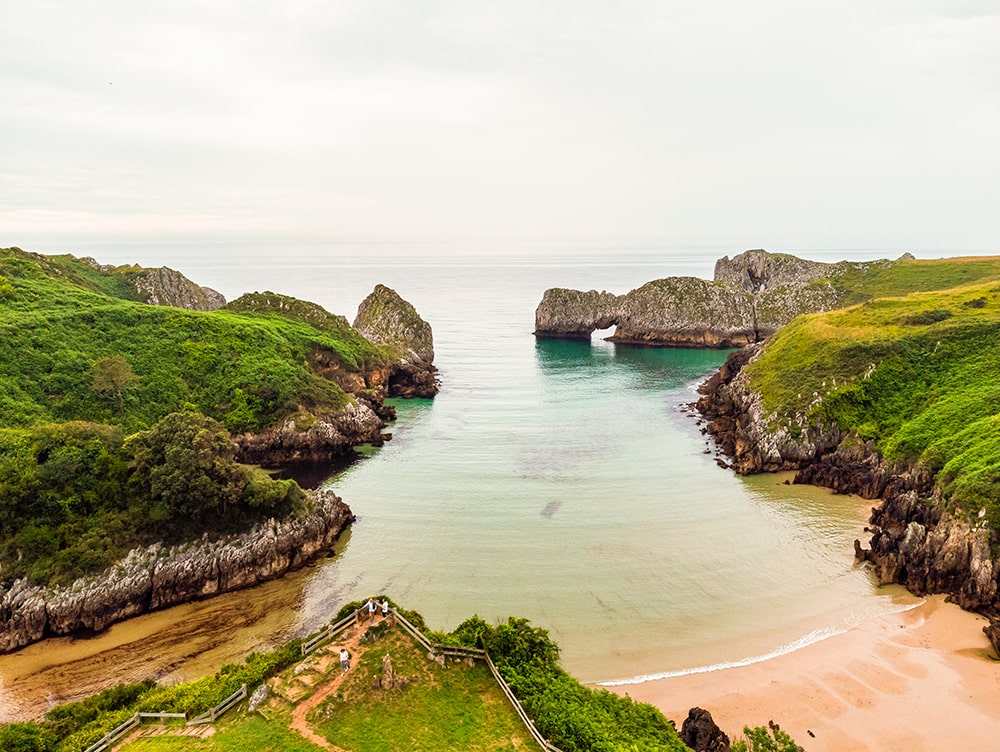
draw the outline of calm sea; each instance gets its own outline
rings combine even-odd
[[[787,476],[738,477],[719,467],[694,415],[684,408],[697,398],[696,386],[726,358],[723,352],[636,348],[612,345],[595,334],[590,343],[534,340],[533,312],[545,289],[554,286],[623,292],[669,274],[710,278],[718,252],[607,251],[539,256],[436,255],[432,247],[371,248],[159,249],[96,256],[104,262],[170,266],[234,299],[241,292],[266,289],[310,300],[352,320],[358,304],[378,282],[396,289],[433,327],[442,390],[435,399],[400,402],[392,440],[324,483],[350,503],[358,518],[340,552],[281,585],[178,610],[189,618],[193,608],[208,635],[204,648],[182,643],[172,661],[150,655],[137,665],[158,675],[183,677],[235,652],[322,625],[344,602],[382,593],[423,614],[431,628],[450,630],[473,613],[492,621],[517,614],[548,630],[562,647],[563,666],[585,681],[612,681],[710,669],[779,654],[845,629],[869,617],[902,607],[897,591],[880,592],[853,559],[853,540],[861,537],[871,502],[785,483]],[[45,653],[51,665],[65,649],[68,662],[108,659],[99,643],[83,649],[71,641],[51,641]],[[139,638],[124,625],[102,640],[139,651],[164,651],[155,636]],[[266,612],[227,639],[227,613],[264,598]],[[9,695],[12,677],[29,671],[0,658],[0,680],[9,694],[0,707],[19,701]],[[165,611],[148,630],[178,630]]]

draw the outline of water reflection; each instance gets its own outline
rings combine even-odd
[[[580,340],[548,339],[536,339],[535,350],[536,367],[545,375],[571,372],[581,369],[588,370],[626,367],[642,378],[639,386],[652,386],[669,387],[703,377],[713,369],[721,365],[732,350],[706,350],[646,347],[639,345],[606,342],[602,340],[591,342]]]

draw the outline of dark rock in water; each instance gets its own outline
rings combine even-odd
[[[430,325],[420,317],[412,305],[403,299],[392,289],[379,284],[360,305],[353,326],[369,340],[386,348],[393,360],[388,383],[390,396],[415,397],[432,397],[438,390],[436,376],[437,370],[433,363],[434,355],[432,331]]]
[[[689,747],[696,752],[730,752],[730,741],[728,737],[716,724],[709,711],[695,707],[690,709],[689,713],[682,725],[680,736],[681,740]]]
[[[0,652],[8,652],[49,636],[86,632],[96,632],[132,616],[221,593],[256,585],[298,568],[330,547],[354,518],[350,508],[330,491],[315,494],[313,510],[301,516],[263,522],[244,534],[213,541],[206,537],[195,543],[167,548],[159,544],[133,551],[102,574],[81,579],[66,588],[49,588],[31,585],[20,579],[0,595]]]

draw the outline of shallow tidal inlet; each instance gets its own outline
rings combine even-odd
[[[853,558],[853,540],[860,537],[872,502],[785,483],[786,476],[737,477],[719,466],[688,405],[697,398],[695,387],[726,358],[724,353],[612,346],[595,335],[592,342],[538,341],[531,335],[534,309],[547,286],[625,292],[651,279],[682,274],[709,277],[716,254],[600,254],[545,259],[408,262],[405,258],[334,262],[321,247],[289,253],[257,248],[220,260],[219,253],[178,252],[169,265],[232,299],[243,292],[268,289],[313,301],[352,320],[358,303],[379,282],[398,290],[433,327],[442,388],[436,399],[400,402],[392,440],[325,482],[352,507],[358,519],[334,556],[276,583],[132,620],[90,640],[55,639],[0,659],[0,715],[3,719],[110,684],[149,675],[167,679],[192,677],[253,650],[319,627],[345,602],[382,592],[423,614],[431,628],[449,630],[474,613],[491,620],[520,615],[549,630],[562,647],[563,666],[584,681],[611,681],[695,671],[774,655],[840,631],[871,616],[900,608],[894,591],[879,591]]]

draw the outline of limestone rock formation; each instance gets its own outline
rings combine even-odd
[[[196,284],[180,273],[166,267],[143,269],[127,276],[148,304],[170,306],[192,310],[211,311],[220,308],[226,304],[224,296],[216,291]]]
[[[616,330],[610,341],[616,342],[691,347],[722,348],[741,347],[758,339],[753,307],[752,296],[725,282],[713,283],[691,277],[672,277],[648,283],[622,297],[616,322]]]
[[[261,432],[240,434],[234,437],[240,461],[265,467],[280,467],[297,463],[317,463],[347,453],[356,445],[368,443],[380,444],[383,438],[381,432],[385,425],[384,418],[391,417],[381,406],[357,395],[354,400],[336,413],[319,415],[304,412],[289,417],[278,426]]]
[[[535,334],[540,337],[547,337],[571,339],[588,339],[594,330],[608,328],[616,323],[619,315],[620,298],[612,293],[592,291],[584,292],[562,288],[550,288],[544,292],[542,301],[536,310]]]
[[[717,445],[730,460],[736,472],[743,474],[799,469],[823,454],[837,448],[847,435],[836,426],[817,422],[796,426],[795,433],[788,427],[772,428],[761,402],[760,395],[750,388],[744,367],[761,352],[761,344],[754,344],[730,355],[724,365],[698,389],[704,395],[697,401],[697,408],[707,421],[706,432],[713,436]]]
[[[804,260],[787,254],[772,254],[762,250],[753,250],[717,261],[713,281],[687,277],[672,277],[654,281],[621,296],[592,290],[587,292],[558,288],[546,290],[535,314],[535,335],[539,337],[588,339],[594,330],[616,326],[616,331],[609,341],[676,347],[733,348],[763,340],[797,316],[806,313],[830,310],[845,305],[847,295],[833,284],[834,279],[845,272],[886,262],[828,264]]]
[[[804,284],[821,278],[830,276],[833,265],[825,263],[809,261],[787,254],[773,254],[761,249],[747,250],[731,259],[727,255],[716,262],[714,270],[714,279],[731,283],[754,295],[787,284]]]
[[[354,518],[348,506],[329,491],[316,494],[313,510],[299,517],[262,523],[242,535],[216,540],[207,540],[168,548],[158,543],[143,549],[136,549],[101,575],[81,579],[67,587],[53,589],[31,585],[20,579],[0,595],[0,652],[8,652],[49,636],[98,631],[131,616],[212,595],[252,586],[298,568],[321,552],[327,550]]]
[[[431,326],[419,316],[414,307],[390,288],[380,284],[360,304],[353,327],[372,342],[383,346],[389,351],[393,361],[388,382],[390,396],[417,397],[430,397],[437,393],[436,368],[433,364],[434,352]]]

